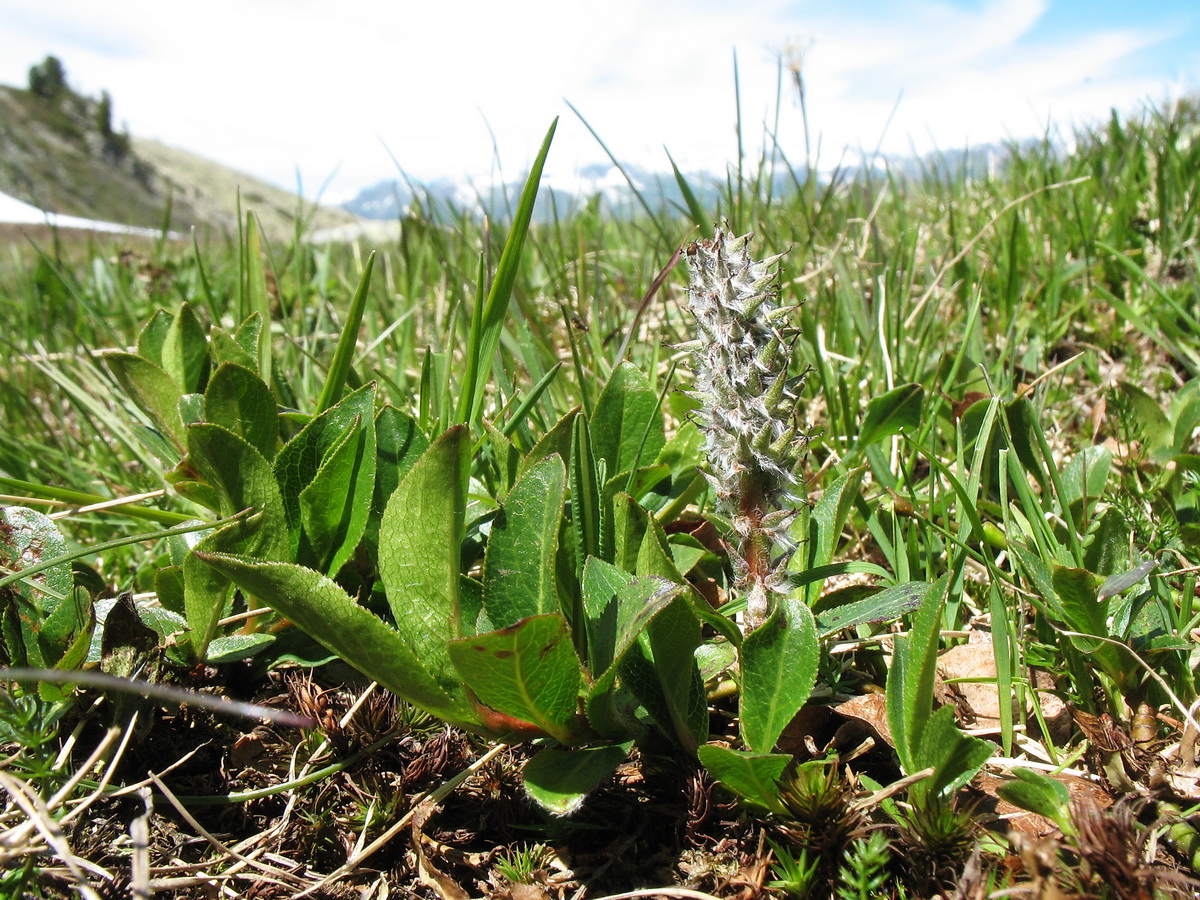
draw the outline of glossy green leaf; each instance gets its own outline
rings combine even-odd
[[[429,441],[412,416],[390,405],[386,405],[379,410],[375,420],[376,471],[371,514],[368,520],[366,539],[371,547],[377,547],[379,526],[387,503],[402,479],[429,446]]]
[[[191,425],[187,431],[188,463],[216,492],[218,499],[218,512],[223,516],[229,516],[249,508],[255,509],[260,515],[257,541],[245,546],[241,552],[267,559],[282,559],[290,554],[284,503],[271,465],[255,447],[233,432],[214,424]]]
[[[250,659],[275,642],[275,635],[266,633],[249,633],[228,635],[215,638],[209,644],[206,661],[213,665],[218,665]]]
[[[270,465],[255,448],[238,436],[218,425],[203,424],[188,427],[188,462],[215,492],[219,514],[226,516],[252,508],[254,513],[205,536],[188,535],[188,542],[197,541],[195,551],[239,553],[265,560],[282,560],[292,557],[282,499]],[[217,622],[223,615],[230,588],[229,580],[203,564],[193,553],[183,561],[184,605],[193,660],[204,659],[208,644],[214,636]]]
[[[1052,582],[1066,619],[1066,624],[1074,630],[1093,635],[1107,635],[1107,604],[1098,600],[1098,579],[1094,574],[1084,569],[1055,566],[1052,573]]]
[[[685,751],[693,752],[708,736],[707,701],[694,653],[701,640],[701,626],[684,596],[677,596],[653,617],[644,630],[645,638],[622,658],[619,670],[630,688],[667,734],[671,735]]]
[[[814,617],[801,596],[794,593],[777,598],[774,610],[762,625],[745,636],[740,653],[742,674],[740,700],[741,733],[747,747],[754,751],[769,752],[788,723],[807,702],[814,686],[820,655],[820,647]]]
[[[499,628],[511,625],[526,617],[553,612],[558,609],[555,560],[566,489],[566,468],[559,456],[550,456],[532,468],[512,487],[492,525],[487,544],[484,571],[484,607],[492,623]]]
[[[163,363],[163,348],[175,317],[166,310],[160,308],[155,311],[142,327],[137,340],[136,354],[164,368]]]
[[[635,576],[593,556],[587,562],[581,587],[587,621],[589,668],[599,683],[613,680],[616,666],[652,618],[674,599],[685,588],[660,578]]]
[[[809,526],[808,569],[829,564],[833,559],[837,544],[854,503],[859,494],[866,467],[860,466],[841,476],[826,488],[814,506]]]
[[[1005,407],[1005,421],[1009,443],[1026,474],[1032,475],[1043,488],[1049,483],[1048,474],[1044,469],[1034,436],[1034,429],[1039,428],[1033,408],[1027,397],[1018,397]]]
[[[1129,555],[1131,543],[1131,524],[1127,516],[1120,510],[1111,506],[1103,512],[1090,529],[1084,549],[1084,567],[1099,575],[1111,575],[1129,566]]]

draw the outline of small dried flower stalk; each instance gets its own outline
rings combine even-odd
[[[718,230],[714,238],[691,243],[686,252],[690,269],[688,309],[695,316],[699,338],[677,348],[691,351],[695,384],[691,394],[703,404],[693,417],[706,437],[707,468],[703,471],[714,491],[719,511],[729,516],[739,545],[730,551],[737,590],[747,598],[746,627],[759,626],[769,616],[772,595],[786,591],[785,569],[794,547],[786,534],[798,500],[793,492],[809,437],[798,423],[798,391],[804,376],[788,377],[793,338],[798,332],[784,322],[795,307],[779,306],[776,257],[755,261],[747,248],[752,234],[734,238]]]

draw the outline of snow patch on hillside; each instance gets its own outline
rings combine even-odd
[[[65,228],[75,228],[101,232],[140,235],[154,237],[161,235],[161,231],[157,229],[143,228],[47,212],[0,192],[0,223],[15,224],[37,224]],[[178,236],[171,232],[172,237]]]

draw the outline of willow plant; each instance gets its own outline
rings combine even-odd
[[[745,627],[748,631],[762,624],[771,612],[774,596],[789,591],[785,569],[795,546],[786,533],[799,502],[795,490],[809,436],[799,423],[799,391],[805,375],[789,376],[793,342],[799,330],[786,323],[795,308],[779,302],[777,255],[760,261],[749,254],[750,233],[737,238],[718,229],[713,239],[694,242],[687,249],[690,277],[687,306],[697,322],[698,338],[677,348],[691,352],[695,385],[690,394],[702,403],[694,417],[706,440],[707,463],[702,469],[715,495],[718,512],[729,517],[737,543],[729,553],[735,577],[734,588],[746,601]]]

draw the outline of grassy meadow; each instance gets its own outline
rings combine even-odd
[[[41,675],[14,674],[0,697],[0,896],[105,896],[301,896],[587,898],[652,886],[671,896],[932,897],[1192,896],[1200,874],[1197,691],[1200,541],[1200,301],[1200,109],[1187,102],[1099,124],[1069,141],[1015,146],[988,171],[947,153],[902,176],[884,165],[801,180],[774,147],[733,162],[713,209],[681,178],[679,206],[613,217],[598,198],[540,205],[536,170],[509,219],[404,217],[394,244],[308,244],[301,210],[292,242],[267,242],[249,214],[225,244],[54,234],[8,240],[0,258],[0,504],[0,661]],[[707,345],[690,353],[689,242],[713,238],[715,227],[762,260],[780,253],[770,321],[791,402],[783,426],[760,441],[764,455],[804,446],[777,517],[759,504],[777,545],[744,524],[750,500],[730,514],[705,476],[704,398],[692,390]],[[92,673],[268,706],[231,713],[84,680]],[[746,620],[756,558],[771,566],[775,596],[765,625]]]

